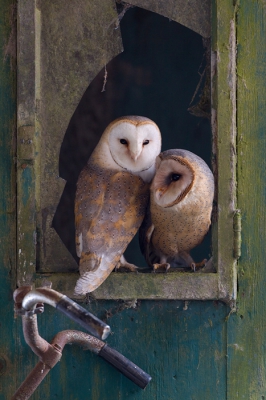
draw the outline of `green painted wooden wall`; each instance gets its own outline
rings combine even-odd
[[[107,342],[119,350],[152,375],[153,379],[144,392],[102,361],[92,354],[73,346],[65,348],[62,360],[51,372],[32,398],[37,399],[103,400],[108,399],[155,400],[232,400],[241,399],[262,400],[266,398],[265,337],[266,330],[265,315],[265,282],[266,278],[265,257],[265,188],[266,112],[266,54],[266,3],[262,0],[240,0],[238,5],[237,22],[237,63],[238,191],[238,205],[243,215],[243,234],[242,255],[239,262],[237,312],[229,314],[231,310],[221,302],[145,301],[138,302],[135,308],[128,308],[121,302],[100,301],[87,305],[88,309],[109,321],[114,333]],[[0,200],[1,207],[0,222],[0,280],[1,284],[0,295],[0,400],[9,399],[17,387],[37,361],[22,338],[20,317],[14,320],[12,294],[15,287],[15,146],[16,84],[15,80],[14,47],[12,36],[12,17],[15,5],[14,0],[0,0],[0,130],[0,161],[1,177]],[[46,312],[39,317],[41,334],[49,341],[58,330],[76,326],[47,306]]]

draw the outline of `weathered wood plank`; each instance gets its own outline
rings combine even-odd
[[[174,272],[165,274],[143,273],[134,274],[132,273],[112,273],[109,277],[98,289],[91,293],[92,298],[99,299],[162,299],[169,300],[173,299],[194,300],[211,300],[219,299],[218,276],[216,273],[178,273]],[[36,287],[40,287],[44,280],[52,281],[53,289],[62,292],[68,296],[73,297],[75,284],[78,277],[78,273],[63,273],[51,274],[47,273],[36,275],[35,283]]]
[[[266,57],[265,53],[266,43],[265,29],[266,19],[266,13],[265,2],[261,0],[255,1],[244,0],[239,2],[237,38],[238,46],[238,61],[237,65],[238,77],[238,158],[238,203],[243,215],[242,224],[243,239],[242,244],[242,255],[239,262],[238,273],[239,292],[237,306],[237,313],[231,316],[228,323],[228,400],[244,399],[251,400],[266,399],[266,386],[265,318],[266,320],[265,287],[266,274],[265,265],[265,242],[266,238],[265,227],[266,223],[265,214],[265,197],[266,139],[265,135],[266,121],[265,117],[266,101]]]
[[[236,139],[236,67],[235,63],[236,53],[235,33],[236,29],[235,24],[235,7],[230,1],[222,2],[215,1],[213,5],[213,22],[215,26],[212,40],[213,50],[213,58],[216,59],[216,67],[213,63],[214,72],[213,83],[213,108],[212,112],[214,149],[217,171],[214,172],[217,179],[216,191],[217,201],[217,224],[214,223],[213,248],[214,264],[218,266],[219,282],[219,288],[221,297],[236,298],[236,261],[233,248],[234,242],[233,220],[236,209],[236,147],[235,143]]]
[[[1,142],[0,151],[0,174],[1,178],[0,193],[0,205],[1,209],[0,216],[0,280],[1,284],[0,295],[0,329],[1,333],[0,348],[0,399],[5,400],[11,397],[16,379],[17,363],[18,359],[14,349],[18,341],[16,323],[13,318],[12,292],[15,288],[16,242],[16,215],[15,166],[14,159],[15,155],[16,131],[16,63],[14,58],[16,54],[16,2],[11,0],[0,0],[0,48],[0,120],[1,118],[0,131]]]
[[[35,3],[31,0],[27,0],[24,2],[18,2],[18,21],[17,62],[19,66],[17,80],[18,85],[17,90],[18,95],[17,102],[17,205],[18,217],[17,221],[18,271],[17,277],[19,286],[30,282],[32,274],[35,270],[36,266],[36,202],[35,184],[36,166],[35,154],[36,150],[35,127],[35,71],[36,67],[34,62],[35,58]]]

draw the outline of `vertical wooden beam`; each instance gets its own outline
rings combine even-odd
[[[235,20],[235,7],[232,1],[223,1],[225,2],[214,1],[212,10],[213,28],[212,47],[213,98],[212,120],[214,140],[214,151],[216,159],[217,170],[215,173],[217,180],[217,223],[214,224],[214,234],[213,238],[214,254],[214,263],[218,266],[219,282],[219,297],[228,301],[236,298],[236,266],[237,262],[234,256],[234,234],[233,225],[234,215],[237,207],[236,200],[236,67],[235,63],[236,55]]]
[[[266,271],[265,265],[266,217],[265,209],[266,199],[266,178],[265,174],[266,164],[266,137],[265,133],[266,129],[266,37],[265,33],[266,17],[266,6],[264,0],[240,0],[239,5],[237,24],[238,59],[237,63],[238,83],[237,99],[238,105],[237,113],[238,135],[238,196],[239,206],[242,211],[242,255],[240,259],[238,273],[239,289],[236,314],[231,315],[228,322],[228,400],[246,399],[253,400],[266,399],[266,339],[265,335],[266,319],[266,298],[265,293]]]
[[[18,108],[17,127],[18,131],[17,144],[17,204],[18,216],[17,220],[18,266],[18,285],[24,285],[30,283],[32,275],[35,271],[36,265],[36,210],[35,171],[37,161],[35,155],[39,140],[35,125],[36,119],[35,113],[36,107],[36,71],[38,68],[38,59],[36,59],[36,35],[35,12],[35,0],[18,1],[18,66]]]

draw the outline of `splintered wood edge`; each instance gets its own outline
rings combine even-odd
[[[219,277],[217,273],[162,273],[158,274],[152,273],[112,273],[104,283],[96,290],[88,296],[95,299],[121,299],[125,300],[134,299],[169,300],[173,299],[180,300],[227,300],[219,298]],[[35,277],[35,286],[39,287],[46,281],[51,281],[53,289],[62,293],[78,301],[86,300],[86,296],[80,297],[74,296],[74,290],[75,284],[79,276],[78,273],[48,273],[44,274],[37,274]]]

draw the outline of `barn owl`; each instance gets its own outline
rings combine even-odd
[[[175,149],[163,152],[156,158],[156,172],[151,185],[150,192],[150,208],[146,216],[140,231],[140,245],[142,250],[149,265],[153,267],[155,271],[161,269],[168,270],[171,263],[182,264],[182,266],[189,266],[195,269],[196,265],[189,253],[191,249],[200,244],[209,229],[211,221],[211,216],[214,191],[214,178],[212,172],[204,161],[196,155],[186,150]]]
[[[77,184],[75,205],[76,245],[77,254],[80,258],[79,268],[80,276],[76,284],[75,294],[85,294],[93,291],[105,280],[116,266],[125,264],[123,253],[137,231],[143,220],[148,202],[149,194],[149,185],[155,173],[155,160],[161,149],[161,136],[160,131],[156,124],[148,118],[137,116],[127,116],[115,120],[107,127],[84,169],[81,172]]]

